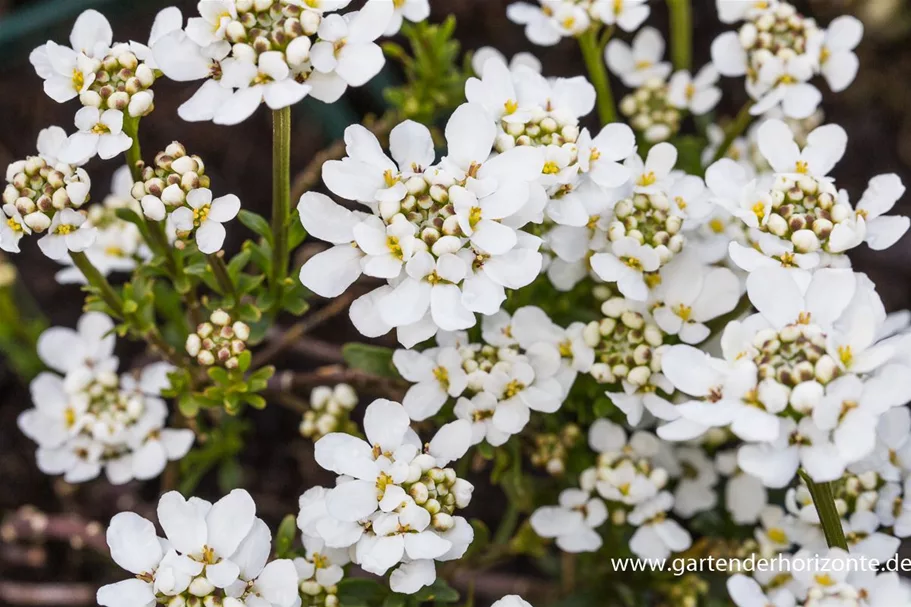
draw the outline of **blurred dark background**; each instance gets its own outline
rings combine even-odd
[[[911,182],[911,7],[906,0],[808,0],[796,3],[805,14],[814,15],[823,26],[840,14],[851,13],[862,19],[867,29],[858,52],[861,66],[857,81],[843,94],[826,93],[824,105],[827,121],[841,124],[849,134],[848,152],[833,174],[856,201],[873,175],[896,171],[906,183]],[[42,93],[42,83],[28,62],[29,51],[48,39],[65,42],[75,17],[85,8],[97,8],[111,20],[116,41],[145,41],[155,13],[166,5],[178,4],[186,16],[195,14],[195,0],[0,0],[0,168],[34,152],[38,130],[55,123],[70,131],[78,101],[59,105]],[[155,84],[156,111],[142,122],[141,139],[146,160],[176,138],[204,159],[216,194],[236,192],[245,208],[267,215],[269,211],[271,158],[270,117],[264,108],[237,127],[218,127],[210,123],[185,123],[177,117],[176,108],[193,93],[198,83],[181,84],[162,79]],[[16,416],[30,405],[27,389],[0,359],[0,518],[29,503],[49,512],[68,512],[106,521],[114,512],[156,502],[157,482],[113,488],[102,480],[75,488],[40,473],[34,465],[34,445],[16,428]],[[282,408],[272,407],[252,414],[256,437],[242,457],[243,485],[255,495],[261,514],[274,526],[283,515],[297,510],[297,497],[305,487],[328,480],[314,474],[310,444],[297,438],[297,416]],[[521,50],[535,52],[543,62],[546,75],[576,75],[585,72],[576,44],[570,39],[553,48],[535,48],[525,39],[522,29],[505,18],[506,0],[432,0],[434,21],[453,15],[458,19],[458,36],[465,51],[492,44],[509,56]],[[351,89],[341,102],[328,106],[308,100],[293,109],[292,174],[300,172],[318,151],[339,137],[347,125],[384,111],[382,88],[402,80],[396,65],[390,63],[380,76],[362,89]],[[111,578],[111,570],[92,551],[54,550],[41,554],[12,552],[13,546],[0,542],[0,582],[4,578],[84,582],[83,591]],[[80,313],[82,295],[77,287],[60,287],[53,280],[56,267],[30,241],[14,260],[29,291],[53,324],[73,326]],[[854,255],[855,266],[875,280],[889,311],[911,307],[911,238],[907,237],[890,250],[875,254],[863,248]],[[710,42],[728,27],[718,22],[712,0],[694,0],[696,69],[709,59]],[[86,167],[91,174],[95,201],[107,195],[111,174],[119,164],[95,160]],[[732,116],[746,99],[740,82],[726,78],[719,114]],[[356,337],[343,314],[335,323],[322,327],[314,337],[335,342]],[[652,24],[667,32],[665,2],[653,0]],[[236,221],[229,229],[228,251],[236,248],[248,232]],[[911,215],[910,194],[893,211]],[[137,352],[123,343],[123,368]],[[58,604],[80,604],[71,591]],[[307,365],[289,358],[286,364]]]

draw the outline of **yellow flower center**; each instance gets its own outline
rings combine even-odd
[[[656,287],[661,284],[662,280],[660,275],[657,271],[652,273],[646,273],[643,277],[647,286],[651,289]]]
[[[765,204],[761,201],[757,201],[753,206],[751,210],[757,218],[758,220],[762,220],[765,215]]]
[[[835,585],[836,581],[828,574],[817,574],[813,577],[817,584],[827,587]]]
[[[115,246],[110,246],[105,248],[105,255],[113,257],[124,257],[124,252],[122,248]]]
[[[640,260],[634,257],[621,257],[620,260],[629,267],[635,270],[641,271],[643,267]]]
[[[71,407],[67,407],[64,412],[64,418],[65,424],[67,428],[71,428],[75,423],[76,419],[76,415],[75,410]]]
[[[589,221],[587,222],[586,227],[591,230],[595,229],[599,220],[600,220],[600,216],[599,215],[595,215],[590,217]]]
[[[683,304],[679,304],[672,308],[673,312],[684,321],[689,321],[692,313],[692,308]]]
[[[394,186],[398,181],[398,177],[394,175],[392,169],[387,169],[384,173],[384,180],[387,188]]]
[[[448,370],[441,366],[434,368],[433,373],[434,376],[444,389],[448,390],[449,386],[449,379]]]
[[[868,213],[866,210],[862,209],[858,209],[857,211],[856,209],[856,216],[860,218],[866,219],[868,217]]]
[[[840,360],[845,367],[850,366],[853,361],[853,351],[851,345],[846,345],[844,346],[838,346],[837,350]]]
[[[827,47],[823,46],[820,53],[820,59],[819,57],[820,64],[824,64],[831,56],[831,51]]]
[[[393,4],[395,8],[402,8],[407,0],[393,0]]]
[[[795,84],[797,81],[792,75],[788,74],[783,74],[778,80],[778,85],[788,85]]]
[[[636,62],[634,66],[636,70],[643,70],[648,68],[652,66],[654,64],[650,61],[646,60],[641,60]]]
[[[811,321],[811,314],[808,312],[800,312],[798,319],[798,324],[808,325]]]
[[[316,569],[322,569],[327,568],[330,564],[329,559],[323,555],[319,553],[314,553],[312,557],[313,564]]]
[[[505,102],[504,105],[505,114],[508,115],[512,114],[517,111],[518,105],[517,101],[510,99]]]
[[[19,222],[12,218],[7,219],[7,225],[15,232],[22,232],[24,231],[22,226]]]
[[[619,14],[623,9],[624,0],[613,0],[613,10],[615,14]]]
[[[444,280],[435,270],[426,276],[426,281],[432,285],[435,285],[444,282]]]
[[[793,267],[796,265],[795,261],[794,254],[789,252],[785,252],[787,253],[782,254],[779,259],[782,266],[785,267]]]
[[[403,260],[404,254],[398,238],[394,236],[387,236],[386,243],[388,248],[393,256],[400,260]]]
[[[65,224],[56,227],[55,234],[64,236],[69,234],[75,231],[76,227],[71,225]]]
[[[696,93],[696,89],[694,85],[691,83],[686,86],[685,93],[687,99],[692,99]]]
[[[193,209],[193,221],[195,226],[198,227],[207,220],[210,211],[211,205],[205,205],[197,209]]]
[[[723,233],[725,228],[724,224],[721,220],[716,218],[711,220],[708,224],[710,228],[714,233],[719,234]]]
[[[561,21],[561,25],[562,25],[564,29],[570,29],[576,24],[576,20],[573,16],[568,16]]]
[[[549,161],[545,163],[542,171],[544,174],[551,175],[559,173],[560,169],[556,162],[553,161]]]
[[[85,83],[85,79],[84,75],[80,69],[74,68],[72,73],[72,77],[71,79],[74,90],[81,92],[83,88]]]
[[[771,528],[767,533],[769,539],[776,543],[780,544],[784,544],[788,542],[788,538],[786,533],[780,528]]]
[[[504,398],[508,399],[513,397],[525,388],[525,385],[517,380],[513,380],[508,383],[504,390]]]
[[[674,200],[680,210],[684,210],[687,208],[687,204],[685,200],[680,196],[675,196]]]
[[[98,123],[92,127],[91,132],[95,134],[101,135],[110,133],[110,128],[106,125],[102,123]]]
[[[568,340],[564,340],[559,345],[559,352],[561,357],[568,358],[572,358],[572,343]]]
[[[802,174],[807,174],[809,170],[807,161],[797,161],[796,166],[796,172]]]
[[[628,496],[630,492],[631,487],[631,483],[624,483],[619,486],[618,489],[621,494],[621,495]]]
[[[598,160],[601,156],[601,152],[596,148],[592,148],[590,152],[590,161],[593,162]]]
[[[469,213],[469,223],[473,230],[482,218],[482,209],[479,207],[472,207]]]
[[[657,177],[653,171],[649,171],[648,173],[644,173],[640,175],[637,181],[637,185],[642,186],[650,186],[657,182]]]

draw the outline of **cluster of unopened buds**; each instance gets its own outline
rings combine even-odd
[[[539,433],[534,436],[534,449],[530,457],[531,463],[535,466],[543,469],[553,476],[561,476],[565,473],[567,460],[570,450],[578,444],[582,434],[581,430],[577,424],[569,423],[558,433]]]
[[[679,130],[682,117],[680,110],[671,104],[669,98],[669,91],[667,83],[657,78],[650,78],[633,92],[623,97],[619,106],[620,110],[629,120],[630,125],[638,132],[642,133],[644,140],[648,142],[659,142],[668,140]]]
[[[38,139],[38,154],[13,163],[7,167],[6,176],[7,183],[2,194],[2,212],[0,216],[0,246],[8,252],[18,252],[21,238],[33,233],[66,236],[83,224],[85,219],[78,211],[89,199],[91,181],[86,171],[79,167],[59,161],[57,155],[66,135],[60,127],[50,127],[42,131]],[[79,235],[87,237],[88,243],[72,243],[82,250],[82,244],[87,248],[91,241],[90,232],[86,231]],[[46,244],[52,239],[42,239]]]
[[[350,385],[342,383],[332,388],[325,386],[320,386],[313,389],[310,395],[310,409],[305,412],[299,428],[301,435],[314,441],[331,432],[341,431],[353,433],[356,429],[350,421],[350,414],[357,404],[358,400],[357,394]]]
[[[207,366],[219,366],[229,369],[235,369],[238,365],[238,356],[248,349],[246,343],[250,336],[250,326],[240,321],[233,321],[228,313],[220,309],[213,311],[208,321],[198,325],[195,332],[189,335],[186,341],[186,350],[189,355],[195,358],[200,365]]]

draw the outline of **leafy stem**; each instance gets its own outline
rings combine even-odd
[[[579,37],[579,44],[591,81],[597,92],[597,105],[599,118],[602,125],[616,121],[616,113],[615,104],[606,67],[603,58],[603,51],[612,33],[610,28],[599,41],[597,29],[591,28]]]
[[[141,172],[140,168],[141,156],[141,149],[138,134],[140,117],[131,117],[128,113],[124,113],[123,132],[132,139],[132,146],[125,152],[127,164],[131,173],[131,176],[134,182],[141,180]]]
[[[841,521],[834,499],[833,486],[832,482],[818,483],[814,482],[806,472],[801,469],[800,474],[809,489],[814,505],[819,516],[827,543],[830,548],[840,548],[847,551],[848,547]]]
[[[289,238],[288,232],[290,213],[290,130],[291,119],[290,106],[272,112],[273,120],[273,184],[272,227],[273,240],[271,274],[271,282],[270,286],[275,297],[276,306],[280,306],[282,285],[286,277],[290,261]]]
[[[691,0],[667,0],[670,21],[671,39],[671,52],[674,68],[678,70],[691,69],[692,65],[692,32],[693,34]]]

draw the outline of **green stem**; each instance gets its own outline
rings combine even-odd
[[[579,44],[591,81],[597,92],[597,105],[599,118],[602,125],[616,121],[616,113],[615,104],[605,63],[603,57],[603,50],[608,38],[609,34],[599,41],[597,29],[592,28],[579,37]]]
[[[667,0],[670,22],[671,44],[671,54],[675,70],[689,70],[692,66],[692,12],[690,0]]]
[[[236,306],[237,302],[236,292],[234,284],[227,267],[222,257],[217,254],[209,254],[207,258],[217,281],[224,295],[233,298]]]
[[[503,516],[494,536],[493,541],[494,545],[505,545],[509,543],[513,536],[518,525],[520,513],[518,508],[513,500],[507,498],[507,509]]]
[[[124,113],[123,132],[132,139],[132,145],[126,152],[126,161],[131,173],[132,178],[135,182],[141,180],[141,171],[138,163],[141,163],[141,150],[138,135],[140,117],[130,117],[128,113]]]
[[[740,136],[745,131],[752,121],[753,117],[750,113],[752,105],[752,101],[747,101],[742,107],[732,123],[730,123],[725,131],[725,138],[713,157],[713,162],[716,162],[725,156],[736,138]]]
[[[273,190],[272,223],[273,243],[271,288],[277,299],[283,283],[287,275],[290,258],[288,232],[290,213],[290,125],[291,119],[290,106],[273,112]]]
[[[123,302],[122,298],[113,288],[107,280],[93,264],[83,252],[72,252],[71,250],[70,254],[75,266],[80,270],[90,286],[94,287],[98,292],[101,298],[116,316],[123,319],[125,316]]]
[[[819,516],[827,543],[830,548],[840,548],[847,551],[848,547],[841,521],[835,502],[832,482],[817,483],[812,480],[807,473],[801,470],[800,474],[809,489],[814,505]]]

